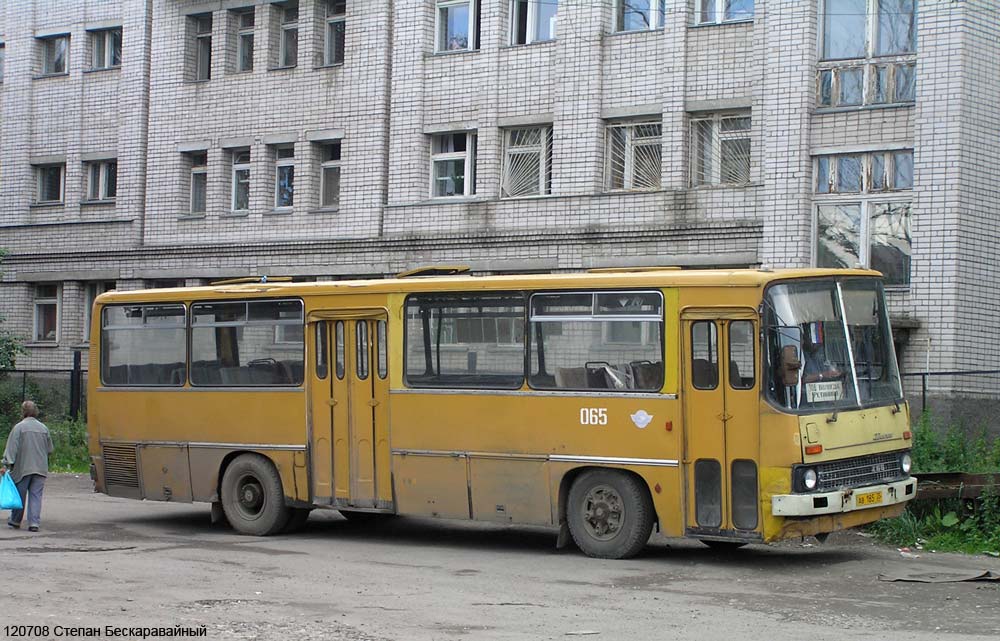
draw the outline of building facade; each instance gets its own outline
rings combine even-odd
[[[5,249],[0,297],[6,327],[27,338],[21,367],[65,367],[86,341],[89,305],[101,290],[207,283],[215,279],[260,274],[315,278],[383,276],[425,263],[465,263],[481,273],[572,270],[615,266],[870,266],[885,272],[903,370],[992,369],[1000,359],[1000,118],[1000,10],[993,0],[867,0],[216,0],[208,3],[178,0],[0,1],[0,248]],[[938,390],[977,396],[996,394],[989,376],[933,380]]]

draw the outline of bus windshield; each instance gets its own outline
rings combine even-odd
[[[880,280],[855,278],[840,280],[812,280],[772,285],[766,292],[764,302],[765,333],[768,380],[767,392],[772,402],[783,408],[798,411],[836,411],[896,402],[903,397]]]

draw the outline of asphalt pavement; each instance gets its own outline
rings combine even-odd
[[[397,517],[373,524],[348,522],[333,511],[314,511],[303,532],[266,538],[245,537],[209,523],[209,505],[142,502],[94,494],[86,475],[53,475],[46,486],[42,528],[38,533],[0,528],[0,556],[4,578],[0,593],[0,638],[140,638],[151,631],[192,630],[208,639],[383,640],[531,640],[542,639],[783,641],[869,639],[997,639],[1000,635],[1000,582],[909,583],[880,581],[878,575],[990,571],[1000,574],[999,559],[918,551],[905,555],[856,532],[836,534],[821,546],[813,539],[718,552],[693,541],[654,538],[642,556],[625,561],[591,560],[574,549],[555,550],[555,530]]]

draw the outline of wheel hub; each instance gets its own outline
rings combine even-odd
[[[593,488],[585,495],[583,508],[584,524],[589,535],[598,540],[609,540],[617,536],[621,529],[625,516],[624,504],[620,495],[611,486],[601,485]]]
[[[262,508],[264,503],[264,492],[262,487],[258,480],[250,477],[242,481],[239,487],[238,496],[239,505],[242,511],[250,515],[258,515]]]

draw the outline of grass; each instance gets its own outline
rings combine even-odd
[[[901,516],[872,524],[867,530],[883,543],[941,551],[972,553],[1000,553],[1000,496],[995,492],[987,495],[977,502],[959,500],[912,501]],[[961,425],[950,425],[944,428],[935,426],[926,415],[914,428],[913,455],[913,472],[918,478],[920,473],[943,472],[1000,473],[1000,438],[990,438],[983,429],[974,437],[969,436]]]

